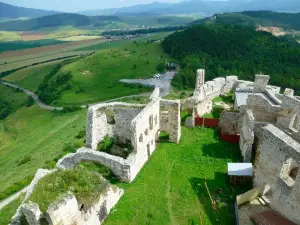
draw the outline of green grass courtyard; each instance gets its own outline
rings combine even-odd
[[[130,184],[116,184],[125,189],[124,195],[106,220],[105,225],[126,224],[135,225],[146,224],[161,225],[170,224],[174,225],[179,224],[199,225],[216,224],[231,225],[235,223],[234,204],[234,200],[236,195],[245,191],[243,188],[233,187],[229,186],[227,172],[227,162],[240,162],[240,154],[238,146],[220,141],[214,129],[200,128],[188,129],[182,126],[182,136],[180,144],[164,143],[160,143],[149,162],[144,167],[140,172],[135,180]],[[211,194],[217,201],[218,206],[216,211],[213,211],[211,202],[204,184],[205,176],[207,179],[207,184]]]

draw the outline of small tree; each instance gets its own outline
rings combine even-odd
[[[136,69],[137,67],[135,63],[133,66],[133,69]]]
[[[159,63],[157,66],[157,70],[161,73],[163,73],[166,69],[166,65],[163,63]]]

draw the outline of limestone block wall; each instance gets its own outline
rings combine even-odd
[[[59,160],[56,164],[57,168],[64,169],[71,169],[81,162],[86,161],[98,163],[107,167],[111,169],[113,173],[123,181],[126,182],[130,182],[130,171],[125,170],[124,168],[126,167],[127,163],[125,159],[99,151],[93,151],[93,149],[92,149],[84,147],[80,149],[75,153],[70,153],[65,156]]]
[[[132,138],[132,144],[135,150],[135,156],[128,159],[130,165],[130,169],[131,179],[135,177],[140,170],[144,164],[150,157],[156,148],[156,141],[159,137],[160,125],[160,98],[155,98],[136,116],[132,122],[131,126]]]
[[[239,126],[239,122],[240,118],[244,115],[242,113],[232,112],[224,112],[220,115],[219,126],[221,133],[222,133],[234,135],[240,133]]]
[[[26,195],[20,206],[18,208],[14,216],[13,216],[9,225],[20,225],[20,218],[22,214],[22,207],[24,204],[32,194],[34,190],[35,187],[39,181],[41,179],[47,175],[52,173],[56,171],[56,170],[38,169],[38,170],[35,175],[29,186],[28,191],[27,189]],[[40,213],[37,211],[33,215],[37,215]],[[35,205],[34,207],[33,205],[33,209],[36,209]]]
[[[254,91],[257,92],[262,92],[266,90],[269,80],[270,80],[270,76],[266,75],[257,75],[255,76],[254,87]]]
[[[260,95],[250,95],[247,100],[247,108],[251,110],[253,114],[256,121],[265,122],[276,123],[277,119],[277,115],[280,110],[280,106],[279,105],[275,105],[273,104],[264,97]]]
[[[262,185],[269,185],[270,190],[267,195],[271,202],[271,207],[290,220],[297,224],[300,224],[300,219],[299,215],[300,209],[300,169],[299,171],[300,163],[300,144],[294,140],[281,130],[273,125],[272,124],[268,124],[258,131],[259,141],[257,149],[254,170],[254,184],[257,188]],[[294,181],[289,184],[288,180]],[[292,165],[291,161],[295,162]]]
[[[180,107],[180,101],[178,100],[161,100],[160,103],[160,109],[161,107],[160,116],[160,131],[164,131],[168,133],[169,135],[169,140],[172,142],[179,143],[179,142],[181,135],[181,128]]]
[[[250,162],[251,160],[252,151],[252,147],[254,140],[254,130],[255,120],[253,114],[251,110],[246,110],[243,119],[243,124],[240,133],[240,140],[239,144],[241,152],[244,162]]]
[[[50,204],[46,212],[47,213],[42,214],[37,204],[31,202],[27,203],[22,206],[22,210],[29,224],[30,225],[41,225],[40,221],[42,218],[46,219],[49,224],[54,225],[74,225],[72,224],[81,225],[100,225],[108,215],[112,208],[117,203],[124,192],[123,190],[115,186],[108,185],[107,189],[102,193],[100,193],[99,200],[87,209],[82,209],[73,193],[69,192],[60,197],[56,202]]]
[[[89,107],[87,115],[86,124],[86,146],[93,149],[96,149],[98,144],[106,135],[111,136],[117,136],[123,138],[124,141],[126,139],[131,140],[130,126],[131,122],[136,115],[146,106],[139,104],[135,104],[121,103],[115,102],[113,103],[103,103],[94,105]],[[106,112],[107,110],[111,111],[114,115],[114,124],[108,124]]]
[[[281,109],[278,113],[277,120],[277,125],[287,129],[293,129],[297,130],[297,125],[299,131],[299,122],[298,120],[298,125],[296,124],[297,122],[297,117],[299,117],[300,115],[300,100],[292,96],[288,95],[283,95],[281,107]]]

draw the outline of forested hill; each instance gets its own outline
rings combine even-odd
[[[4,22],[0,22],[0,30],[11,31],[27,31],[34,30],[47,27],[70,26],[99,26],[103,25],[103,22],[110,21],[120,21],[120,18],[116,16],[86,16],[78,14],[68,13],[60,13],[62,14],[51,15],[32,19],[26,20],[17,20]]]
[[[217,14],[211,17],[198,20],[192,22],[191,25],[206,23],[213,24],[226,24],[237,25],[258,26],[273,26],[282,28],[287,29],[291,29],[300,30],[300,13],[281,13],[269,11],[246,11],[244,12]]]
[[[12,19],[16,19],[22,17],[31,18],[44,16],[48,15],[52,15],[57,13],[59,12],[36,9],[27,8],[15,6],[1,2],[0,3],[0,18]]]
[[[271,83],[283,87],[290,87],[295,89],[299,95],[300,89],[300,48],[298,44],[293,44],[277,38],[266,32],[256,32],[253,28],[227,25],[198,25],[185,30],[186,31],[177,32],[167,37],[162,43],[163,48],[165,52],[182,62],[181,70],[173,81],[173,85],[179,88],[193,88],[195,84],[195,72],[197,68],[206,68],[207,80],[220,76],[235,74],[241,79],[253,80],[255,74],[260,73],[271,75]]]

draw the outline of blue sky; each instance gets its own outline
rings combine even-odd
[[[1,1],[10,4],[18,6],[33,8],[45,9],[52,10],[69,12],[73,12],[85,10],[91,10],[107,8],[116,8],[125,6],[129,6],[139,4],[150,3],[156,0],[0,0]],[[162,0],[160,2],[177,2],[180,0]]]

